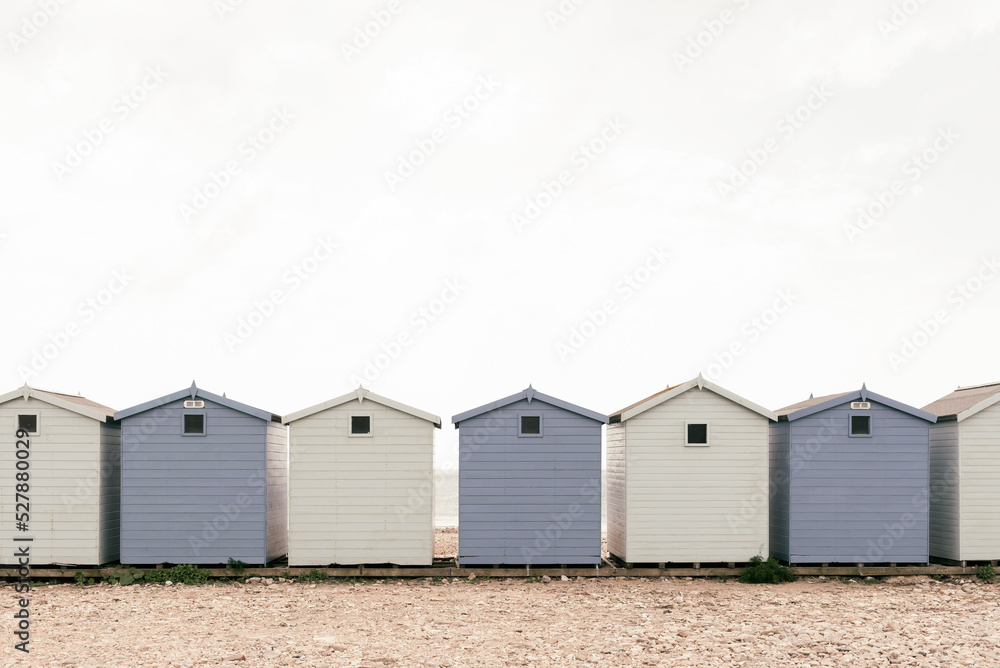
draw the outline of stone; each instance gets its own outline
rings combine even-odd
[[[547,584],[551,582],[552,580],[550,576],[546,575],[544,575],[541,579],[542,582]]]

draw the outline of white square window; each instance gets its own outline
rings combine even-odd
[[[17,416],[17,430],[23,430],[30,434],[38,434],[40,430],[40,417],[38,413],[32,412],[28,413],[19,413]]]
[[[349,437],[371,437],[373,433],[373,417],[371,413],[359,413],[350,415],[349,426]]]
[[[709,424],[702,422],[685,422],[685,446],[709,446]]]

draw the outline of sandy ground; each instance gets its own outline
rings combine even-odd
[[[184,586],[56,585],[33,590],[31,657],[15,652],[9,630],[0,652],[0,664],[75,668],[114,666],[417,666],[843,666],[1000,666],[1000,587],[969,580],[939,583],[924,577],[874,583],[811,579],[778,586],[675,579],[588,579],[551,582],[477,579],[448,582],[418,580],[303,584],[286,582]],[[9,584],[0,587],[0,601],[11,612],[17,596]],[[2,615],[13,628],[12,615]]]

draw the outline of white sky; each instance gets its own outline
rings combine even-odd
[[[699,373],[768,408],[861,386],[919,407],[959,386],[1000,380],[1000,281],[995,279],[998,246],[1000,6],[996,1],[807,3],[786,1],[655,2],[644,0],[486,3],[437,0],[349,3],[243,0],[148,2],[7,0],[0,11],[0,275],[4,277],[1,387],[29,384],[126,408],[198,382],[204,388],[282,415],[352,390],[367,363],[402,335],[407,345],[365,385],[374,391],[444,417],[438,464],[454,461],[457,440],[450,416],[527,387],[608,413]],[[607,301],[614,309],[571,355],[557,348]],[[533,219],[513,220],[562,173],[565,186]],[[719,189],[752,153],[764,163],[725,199]],[[345,49],[374,14],[392,17],[362,49]],[[420,144],[434,148],[404,180],[386,179]],[[431,322],[419,309],[435,309],[450,280],[458,294]],[[276,290],[282,299],[267,318],[250,314]],[[246,340],[227,340],[248,317],[257,323]],[[857,226],[859,206],[875,213],[866,230]],[[339,247],[312,261],[320,240]],[[921,335],[921,322],[938,317],[932,336]],[[214,196],[196,209],[195,190]],[[307,281],[288,272],[307,264]],[[895,200],[880,214],[878,196]]]

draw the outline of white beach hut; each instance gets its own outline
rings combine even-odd
[[[116,561],[119,557],[120,483],[120,426],[113,418],[114,410],[79,396],[43,391],[25,385],[20,389],[0,396],[0,432],[4,445],[0,450],[3,492],[0,496],[0,532],[8,542],[13,537],[32,537],[30,552],[32,564],[95,565]],[[28,513],[22,513],[16,506],[16,474],[25,472],[27,476]],[[1,564],[17,564],[13,549],[3,549]],[[15,512],[28,515],[27,531],[18,531]],[[28,449],[16,447],[16,440],[27,440]],[[18,457],[18,449],[28,453],[24,459]],[[27,438],[19,439],[18,432]]]
[[[434,554],[433,452],[436,429],[440,428],[442,418],[381,396],[360,387],[355,391],[283,417],[290,430],[289,505],[289,565],[294,566],[341,564],[366,564],[431,565]]]

